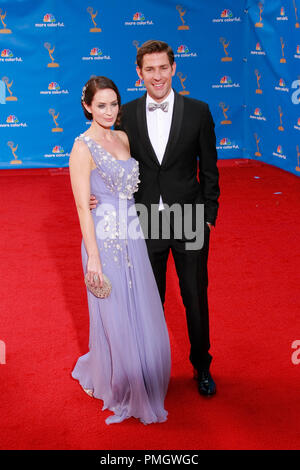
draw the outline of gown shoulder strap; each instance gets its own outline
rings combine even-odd
[[[80,141],[86,142],[85,136],[82,134],[81,134],[75,138],[75,141],[81,140]]]

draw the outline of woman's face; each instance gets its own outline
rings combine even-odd
[[[119,110],[119,108],[117,96],[114,90],[107,88],[109,89],[101,89],[96,92],[90,105],[84,104],[85,108],[91,113],[95,122],[104,128],[108,128],[112,127],[116,120]]]

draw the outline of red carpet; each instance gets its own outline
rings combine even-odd
[[[226,162],[220,165],[221,200],[218,222],[212,235],[209,265],[210,281],[211,351],[214,357],[212,372],[218,387],[218,394],[210,400],[199,396],[188,360],[188,346],[185,319],[172,259],[169,264],[166,311],[172,349],[172,375],[166,402],[169,418],[164,424],[145,426],[132,418],[119,425],[105,426],[104,419],[110,412],[101,412],[101,403],[86,396],[70,375],[78,356],[86,352],[88,344],[88,316],[80,257],[80,232],[67,171],[47,170],[0,171],[1,216],[2,226],[0,238],[1,274],[1,305],[0,338],[6,345],[6,364],[0,364],[0,449],[198,449],[297,449],[300,445],[300,366],[292,363],[292,342],[300,339],[299,298],[299,222],[300,218],[299,181],[296,176],[266,165]]]

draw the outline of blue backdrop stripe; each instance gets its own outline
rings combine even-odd
[[[80,103],[81,89],[91,75],[105,75],[113,79],[119,87],[123,103],[136,98],[146,91],[136,72],[135,58],[137,49],[144,41],[155,38],[167,41],[174,49],[177,67],[173,83],[176,90],[182,94],[209,102],[216,126],[218,158],[252,158],[278,166],[295,174],[300,173],[300,25],[300,0],[240,0],[218,0],[211,2],[200,0],[170,0],[166,1],[154,0],[128,1],[114,0],[109,2],[73,0],[44,0],[40,2],[25,0],[1,0],[0,8],[0,168],[67,167],[74,138],[89,126],[82,112]]]

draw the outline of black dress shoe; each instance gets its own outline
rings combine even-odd
[[[199,393],[206,396],[211,396],[215,394],[216,392],[216,385],[209,371],[207,370],[203,370],[205,371],[199,371],[198,374],[197,380]]]

